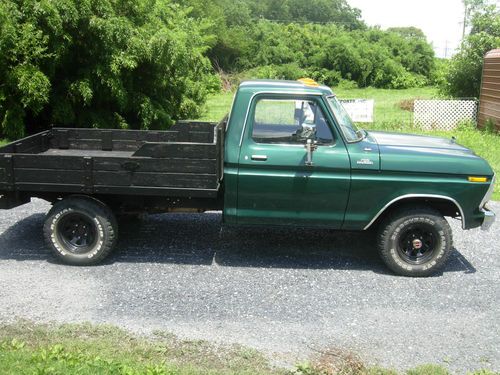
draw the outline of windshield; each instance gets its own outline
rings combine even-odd
[[[356,126],[342,105],[335,96],[328,97],[328,102],[339,125],[345,137],[348,142],[357,142],[363,138],[363,133]]]

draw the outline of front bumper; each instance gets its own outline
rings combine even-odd
[[[483,224],[482,222],[481,229],[485,231],[486,231],[490,229],[495,220],[495,214],[494,212],[489,210],[484,207],[484,208],[481,209],[481,211],[484,215]]]

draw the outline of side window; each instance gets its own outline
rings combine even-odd
[[[323,113],[317,102],[306,100],[276,99],[262,99],[257,102],[255,107],[252,138],[259,143],[273,143],[304,144],[308,139],[312,139],[321,144],[329,144],[333,143],[333,137]]]

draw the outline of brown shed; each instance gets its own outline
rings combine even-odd
[[[478,122],[478,127],[484,127],[487,121],[490,120],[495,124],[497,130],[500,131],[500,49],[495,49],[490,51],[485,55],[482,79],[480,98]]]

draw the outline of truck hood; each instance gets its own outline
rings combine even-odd
[[[376,132],[369,132],[375,139],[379,146],[383,148],[390,148],[395,147],[400,148],[404,148],[409,150],[413,148],[424,149],[431,152],[434,150],[442,152],[450,151],[453,153],[459,152],[460,153],[473,154],[473,151],[463,146],[456,143],[451,139],[437,137],[417,135],[396,133]]]
[[[378,145],[380,156],[380,169],[388,171],[399,171],[425,173],[463,174],[493,175],[493,171],[486,161],[479,157],[471,150],[449,139],[438,137],[396,133],[376,132],[369,132],[369,135],[375,140]]]

